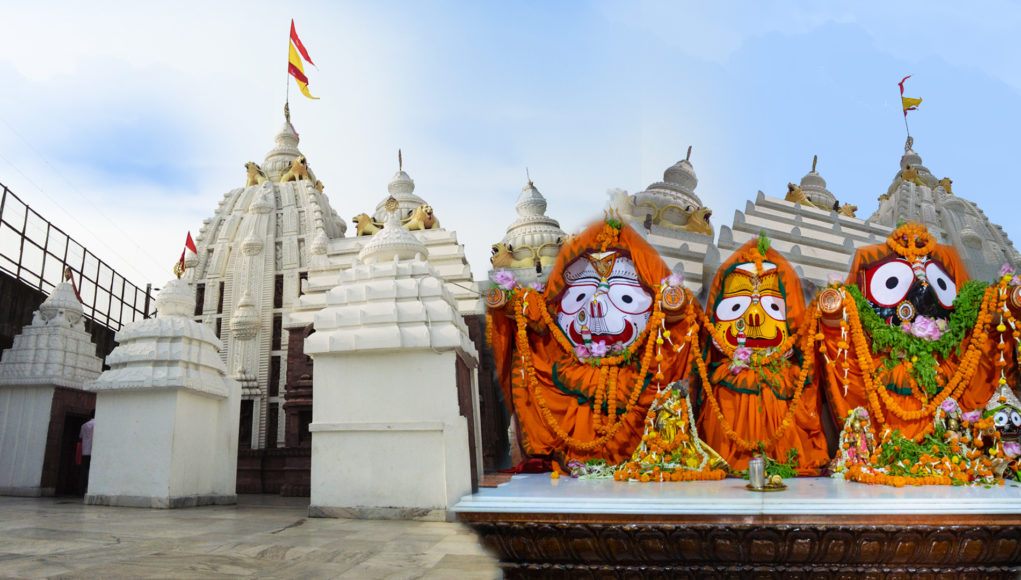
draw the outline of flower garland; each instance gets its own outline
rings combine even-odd
[[[996,464],[1009,460],[998,433],[989,417],[975,422],[963,420],[961,432],[949,430],[933,421],[933,430],[918,441],[904,437],[897,431],[884,430],[880,445],[867,461],[850,466],[845,473],[845,478],[863,483],[888,485],[898,487],[906,485],[1004,485],[1004,478],[996,471]]]
[[[909,361],[910,375],[921,384],[927,396],[934,396],[942,388],[935,368],[938,364],[933,356],[936,352],[945,358],[962,343],[968,330],[974,329],[981,312],[991,320],[991,311],[986,309],[986,303],[989,297],[986,284],[978,281],[969,281],[964,284],[954,302],[954,308],[946,328],[937,340],[929,340],[906,331],[903,327],[890,326],[878,316],[856,286],[852,285],[844,287],[854,300],[859,321],[871,340],[871,350],[875,353],[900,354]],[[884,362],[885,368],[892,368],[897,365],[887,356]]]
[[[813,357],[806,356],[801,368],[794,393],[779,427],[767,441],[751,441],[743,439],[735,432],[730,423],[723,414],[708,375],[707,365],[703,357],[695,357],[696,366],[705,389],[706,398],[726,437],[742,450],[747,451],[771,450],[793,424],[793,415],[799,404],[809,374],[814,366]],[[820,313],[814,302],[808,309],[812,313],[812,319],[806,326],[807,331],[800,334],[802,338],[801,353],[812,353],[817,334],[814,330],[818,328]],[[696,335],[693,339],[692,349],[698,352],[698,340]]]
[[[877,339],[873,336],[873,348],[869,348],[862,322],[870,314],[875,315],[870,307],[863,315],[854,296],[858,289],[853,286],[843,287],[845,315],[850,322],[852,339],[860,368],[870,409],[880,427],[887,429],[883,409],[885,408],[904,421],[914,421],[933,415],[938,407],[949,397],[957,399],[969,384],[977,369],[982,352],[982,346],[987,340],[993,312],[999,309],[1007,310],[1004,303],[1006,281],[1002,281],[995,287],[983,288],[983,297],[974,322],[968,345],[956,371],[949,381],[936,377],[940,388],[935,396],[923,401],[923,408],[907,412],[890,395],[884,385],[878,385],[879,374],[885,369],[893,368],[883,364],[878,370],[870,350],[879,348]],[[933,431],[933,425],[928,426],[913,439],[918,442]],[[910,372],[918,358],[901,362]],[[919,341],[914,345],[925,344],[921,339],[905,335],[906,340]],[[951,322],[950,329],[944,338],[952,335],[957,324]],[[842,382],[846,393],[848,384],[845,372]],[[902,329],[887,326],[891,331],[903,333]],[[996,330],[1002,332],[1007,328],[1001,324]],[[911,381],[912,392],[917,391],[915,382]],[[940,350],[934,342],[930,350]]]
[[[925,226],[917,223],[906,223],[895,230],[887,237],[887,246],[896,253],[907,258],[909,262],[913,262],[932,253],[936,246],[936,239],[928,231]]]
[[[623,413],[618,416],[609,415],[610,425],[602,425],[600,420],[603,392],[607,398],[612,397],[611,407],[616,415],[616,380],[620,370],[619,365],[625,361],[623,356],[605,357],[593,363],[601,367],[599,384],[595,385],[595,396],[598,402],[593,415],[594,426],[601,436],[592,441],[579,441],[565,432],[550,410],[539,386],[527,333],[524,300],[515,293],[512,297],[511,307],[516,323],[516,346],[521,359],[521,371],[525,385],[535,401],[545,422],[559,439],[573,451],[590,452],[602,447],[614,437],[624,423],[624,419],[632,413],[642,392],[642,388],[633,388]],[[662,341],[651,329],[660,327],[665,316],[661,309],[660,290],[657,286],[654,310],[646,328],[632,346],[637,350],[637,345],[645,342],[638,376],[640,380],[650,374],[653,361],[653,351],[657,345],[657,340]],[[550,319],[546,308],[540,307],[543,321],[562,347],[558,334],[559,329]],[[574,353],[574,347],[569,342],[563,350],[567,353]],[[663,375],[657,371],[655,378],[662,381]]]
[[[703,448],[694,426],[695,417],[688,396],[677,402],[672,410],[676,414],[685,413],[687,426],[690,434],[679,430],[671,441],[664,441],[659,433],[655,431],[655,410],[668,403],[670,396],[670,390],[665,390],[650,407],[645,420],[646,427],[641,442],[632,455],[631,460],[620,464],[614,472],[613,476],[616,481],[675,481],[720,480],[726,478],[726,469],[706,469],[709,462],[709,456]],[[701,458],[698,466],[691,467],[674,461],[669,461],[680,446],[689,442]]]

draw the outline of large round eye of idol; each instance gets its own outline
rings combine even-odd
[[[786,301],[780,296],[765,295],[760,298],[760,303],[763,309],[769,317],[781,322],[786,320]]]
[[[629,314],[638,314],[646,312],[650,310],[652,305],[653,299],[651,295],[647,292],[637,283],[628,283],[623,281],[618,283],[611,283],[608,293],[609,298],[613,305],[623,312]]]
[[[1012,410],[1010,414],[1010,421],[1012,425],[1016,428],[1021,428],[1021,412],[1016,410]]]
[[[957,296],[957,288],[953,279],[939,263],[930,260],[926,266],[926,273],[927,281],[934,291],[938,300],[943,307],[948,309],[952,308],[953,303]]]
[[[597,289],[597,283],[588,283],[580,282],[569,286],[565,290],[560,302],[560,312],[567,314],[576,314],[583,308],[588,305]]]
[[[748,295],[740,295],[723,298],[717,306],[715,314],[718,321],[732,321],[742,317],[747,310],[751,303],[751,297]]]
[[[1008,426],[1010,422],[1010,415],[1009,410],[1005,409],[1001,409],[995,413],[994,418],[994,423],[997,429],[1002,429]]]
[[[866,297],[871,303],[883,306],[894,306],[905,298],[915,279],[911,266],[905,260],[895,259],[867,269],[865,277],[866,289]]]

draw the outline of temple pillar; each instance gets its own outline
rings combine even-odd
[[[83,383],[99,376],[102,365],[90,336],[84,329],[83,309],[69,282],[57,286],[34,314],[32,323],[14,338],[13,345],[0,358],[0,495],[31,496],[51,496],[56,493],[80,495],[78,467],[75,463],[75,446],[81,425],[88,420],[94,407],[94,396],[81,391]]]
[[[477,368],[477,355],[455,300],[425,259],[426,247],[400,226],[392,209],[384,228],[359,254],[363,263],[341,273],[339,285],[326,294],[326,307],[315,316],[315,332],[305,340],[305,350],[314,360],[312,424],[311,515],[317,517],[409,518],[448,519],[450,507],[473,489],[468,416],[478,417],[477,393],[468,398],[474,408],[465,413],[459,408],[458,381],[469,380],[468,392],[478,393],[472,373],[465,370]]]
[[[194,293],[183,280],[169,281],[156,299],[158,317],[129,324],[116,334],[119,345],[106,359],[111,368],[84,387],[97,393],[95,430],[91,474],[86,500],[87,504],[164,508],[175,508],[211,504],[235,504],[235,491],[240,391],[238,383],[228,378],[218,352],[222,345],[209,328],[190,319],[194,305]]]

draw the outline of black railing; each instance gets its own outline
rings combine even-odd
[[[151,302],[146,291],[128,281],[87,249],[33,210],[0,182],[0,270],[7,272],[24,284],[49,294],[63,279],[65,267],[70,268],[87,316],[96,323],[116,331],[126,323],[147,317]]]

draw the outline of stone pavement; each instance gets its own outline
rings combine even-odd
[[[0,497],[0,578],[353,578],[499,579],[500,575],[495,559],[485,552],[472,531],[459,523],[408,521],[307,518],[308,499],[251,495],[239,497],[238,505],[166,510],[96,506],[86,506],[78,498],[28,498]]]

